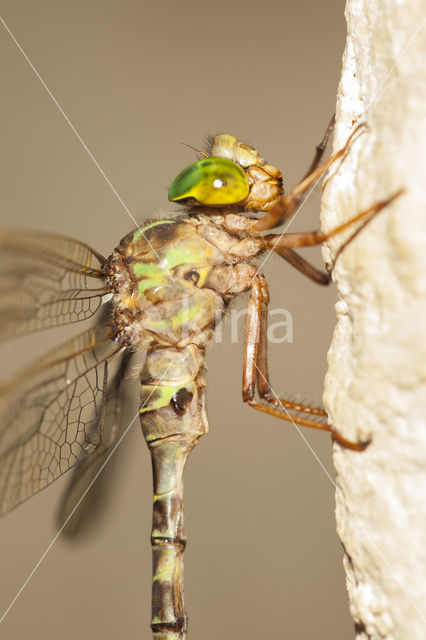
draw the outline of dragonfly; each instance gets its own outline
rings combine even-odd
[[[350,442],[330,424],[325,409],[277,397],[269,380],[267,342],[268,285],[255,260],[274,252],[310,279],[324,286],[331,281],[331,270],[319,270],[295,251],[299,248],[318,245],[348,229],[352,231],[342,250],[377,213],[392,202],[401,192],[382,200],[332,230],[295,233],[265,233],[280,226],[301,207],[311,188],[335,162],[341,160],[364,125],[357,125],[343,147],[324,161],[324,152],[334,124],[332,119],[305,176],[291,191],[284,191],[282,171],[265,161],[256,149],[225,133],[210,138],[207,151],[199,151],[199,159],[181,172],[170,186],[169,201],[184,206],[183,214],[148,221],[124,237],[108,258],[82,242],[49,233],[0,230],[0,339],[8,339],[27,333],[89,319],[102,307],[101,321],[52,351],[0,386],[0,514],[9,511],[74,468],[61,508],[61,522],[67,524],[84,489],[104,465],[123,432],[121,413],[123,390],[134,355],[142,352],[145,358],[140,367],[140,423],[151,454],[153,473],[153,504],[152,543],[153,567],[151,628],[154,640],[186,640],[188,623],[183,590],[183,555],[186,543],[183,507],[183,474],[188,455],[209,428],[205,402],[205,355],[216,328],[233,299],[244,293],[249,293],[244,348],[242,399],[253,409],[295,424],[329,432],[337,444],[361,453],[370,442]]]

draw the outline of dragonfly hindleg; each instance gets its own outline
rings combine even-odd
[[[328,431],[332,434],[333,440],[350,449],[357,451],[362,451],[368,446],[369,442],[353,442],[345,438],[334,429],[327,421],[327,414],[324,409],[280,398],[274,392],[269,381],[267,357],[267,309],[269,297],[266,279],[261,275],[256,275],[252,281],[248,306],[244,358],[243,381],[243,400],[255,409],[297,425]],[[260,397],[263,402],[258,402],[255,398],[256,386]]]

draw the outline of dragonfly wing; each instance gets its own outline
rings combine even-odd
[[[123,386],[133,353],[126,351],[122,357],[118,368],[112,381],[108,386],[104,423],[102,443],[93,454],[80,460],[74,468],[68,485],[61,502],[58,512],[58,525],[64,534],[73,537],[86,533],[96,520],[103,506],[105,496],[108,492],[112,468],[116,463],[119,452],[113,449],[129,425],[123,423],[121,412],[123,397]],[[108,469],[102,468],[108,462]]]
[[[8,511],[52,482],[80,460],[98,447],[101,441],[108,371],[108,364],[122,348],[113,341],[114,331],[110,324],[103,324],[87,330],[48,354],[15,378],[0,386],[0,513]]]
[[[110,292],[103,270],[106,260],[98,253],[83,243],[68,238],[45,233],[0,230],[0,339],[17,336],[28,332],[79,321],[89,318],[96,312],[102,302],[102,297]]]

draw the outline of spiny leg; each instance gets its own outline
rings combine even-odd
[[[288,248],[277,248],[273,247],[273,250],[277,253],[299,271],[306,276],[318,284],[327,285],[331,282],[331,271],[324,271],[319,269],[306,260],[293,250]]]
[[[269,294],[266,280],[263,275],[255,275],[251,281],[250,295],[247,310],[246,332],[245,343],[243,381],[243,400],[254,406],[255,402],[255,391],[256,385],[259,394],[265,401],[275,403],[275,396],[270,386],[267,363],[267,314],[269,299]],[[322,408],[318,408],[292,401],[279,399],[279,406],[297,412],[301,412],[317,416],[327,418],[327,414]],[[329,430],[329,428],[315,422],[305,426]],[[292,417],[280,411],[278,417],[292,421]],[[260,405],[261,412],[265,409],[264,405]]]
[[[334,129],[335,123],[335,115],[334,113],[329,123],[322,140],[317,146],[315,150],[315,155],[313,160],[308,170],[301,180],[303,180],[309,176],[319,165],[323,156],[325,150],[327,146],[330,136]]]
[[[276,252],[294,267],[313,281],[323,285],[328,285],[331,280],[331,272],[321,270],[317,268],[301,256],[291,249],[281,249],[277,248]],[[328,143],[329,138],[335,126],[335,114],[333,114],[321,142],[317,145],[314,158],[308,170],[302,180],[309,176],[319,165]]]
[[[262,231],[270,229],[281,224],[283,220],[297,211],[309,194],[308,190],[336,160],[342,157],[348,149],[354,137],[360,130],[366,126],[365,123],[361,123],[354,130],[342,148],[333,154],[324,162],[315,168],[310,172],[288,193],[283,195],[279,203],[270,211],[261,218],[251,223],[249,228],[253,231]],[[315,158],[313,164],[315,167]]]
[[[385,207],[395,199],[404,193],[405,189],[401,189],[389,198],[387,200],[376,203],[372,208],[377,208],[370,217],[364,218],[362,222],[356,229],[339,247],[334,256],[332,263],[330,267],[330,272],[332,272],[337,260],[342,252],[358,235],[370,222],[375,216],[379,211]]]
[[[367,447],[370,442],[353,442],[345,438],[336,431],[333,426],[327,423],[327,414],[323,409],[304,404],[278,398],[273,391],[269,382],[267,363],[267,310],[269,297],[266,279],[261,275],[256,275],[252,281],[247,311],[247,318],[244,357],[243,382],[242,388],[243,400],[255,409],[301,426],[305,426],[330,432],[334,440],[343,446],[352,450],[361,451]],[[260,397],[266,404],[256,401],[255,396],[256,385]]]
[[[320,244],[350,227],[357,222],[362,221],[361,229],[371,220],[375,217],[375,215],[403,193],[403,189],[384,200],[376,202],[375,204],[361,212],[344,223],[328,231],[318,230],[309,232],[278,234],[269,234],[263,237],[267,247],[279,253],[283,250],[291,248],[312,246]],[[342,246],[346,246],[358,233],[360,229],[356,229],[349,239]]]

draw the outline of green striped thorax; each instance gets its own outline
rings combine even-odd
[[[223,264],[223,252],[202,236],[196,226],[187,220],[165,220],[152,222],[126,236],[121,242],[111,260],[111,270],[117,287],[115,321],[122,341],[132,345],[145,340],[149,342],[154,335],[157,342],[165,345],[178,344],[180,348],[200,335],[205,328],[213,325],[217,311],[223,304],[222,297],[211,288],[205,285],[217,265]]]
[[[238,164],[226,158],[214,157],[208,157],[197,161],[186,168],[177,176],[170,187],[168,197],[170,202],[189,202],[194,201],[198,204],[209,206],[219,206],[235,204],[244,201],[249,192],[249,183],[246,173]]]

